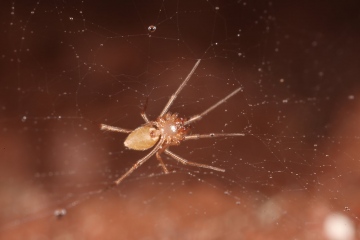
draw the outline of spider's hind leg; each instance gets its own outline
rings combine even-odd
[[[117,185],[121,184],[119,183],[128,176],[135,170],[139,167],[144,163],[160,149],[165,140],[164,138],[161,138],[155,147],[145,156],[137,161],[128,171],[115,181],[115,184]]]
[[[123,133],[130,133],[134,130],[125,129],[117,127],[104,124],[100,124],[100,129],[106,131],[118,132]]]
[[[159,160],[161,167],[162,167],[165,174],[168,174],[169,172],[160,155],[162,153],[157,152],[156,154],[156,158]]]
[[[141,116],[146,123],[149,123],[150,122],[146,114],[146,111],[148,103],[148,98],[147,96],[145,103],[143,104],[142,113],[141,111]]]

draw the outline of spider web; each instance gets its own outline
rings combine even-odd
[[[132,1],[7,1],[2,4],[1,12],[2,36],[1,40],[0,135],[1,150],[0,221],[0,238],[109,239],[120,236],[125,239],[252,239],[256,238],[277,239],[357,239],[359,235],[360,159],[358,148],[359,140],[359,4],[354,1],[327,3],[276,1]],[[147,113],[150,120],[154,120],[198,59],[202,59],[199,67],[169,110],[185,118],[201,112],[240,86],[243,90],[193,125],[191,133],[244,133],[245,137],[190,140],[170,150],[190,161],[202,163],[225,169],[224,173],[183,165],[170,158],[162,156],[171,173],[165,175],[154,156],[117,186],[112,188],[112,183],[147,152],[128,151],[123,145],[126,134],[99,131],[99,123],[133,129],[144,123],[139,113],[148,98]],[[148,26],[156,26],[156,31],[149,31]]]

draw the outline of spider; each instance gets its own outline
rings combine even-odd
[[[134,150],[143,151],[152,148],[152,150],[145,156],[137,161],[130,169],[114,182],[116,185],[120,184],[123,180],[155,154],[158,161],[159,161],[164,173],[169,173],[169,171],[161,158],[161,154],[164,153],[183,164],[214,170],[214,171],[225,172],[225,170],[217,167],[189,161],[175,154],[168,149],[171,146],[179,145],[182,141],[199,139],[204,138],[246,136],[242,133],[220,133],[200,134],[188,135],[190,128],[190,124],[201,119],[210,112],[239,92],[242,87],[238,88],[203,112],[193,116],[188,119],[179,117],[177,113],[172,113],[168,111],[174,101],[185,86],[197,68],[201,60],[200,58],[195,64],[190,72],[175,92],[170,98],[161,113],[155,121],[150,121],[145,113],[147,104],[145,104],[141,115],[145,123],[134,130],[130,130],[103,124],[100,125],[101,130],[125,133],[129,134],[124,143],[125,147]]]

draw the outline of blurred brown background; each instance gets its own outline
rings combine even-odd
[[[1,3],[0,136],[0,239],[359,239],[360,190],[359,129],[359,30],[360,14],[358,1],[300,1],[123,1],[119,2],[79,1],[66,2],[6,1]],[[192,133],[227,132],[245,132],[247,137],[190,141],[171,149],[190,161],[201,162],[226,169],[224,174],[181,165],[164,157],[171,174],[164,175],[154,156],[118,187],[105,191],[113,182],[146,153],[126,150],[122,145],[126,135],[99,131],[99,123],[134,129],[143,123],[140,114],[142,104],[149,98],[147,113],[154,120],[199,57],[200,66],[170,110],[188,118],[204,110],[241,85],[244,90],[192,126]],[[149,25],[156,25],[156,32],[148,32]],[[64,217],[55,214],[66,210]]]

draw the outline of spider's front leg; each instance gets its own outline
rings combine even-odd
[[[207,134],[199,134],[189,135],[185,136],[184,140],[195,140],[204,138],[208,138],[225,137],[243,137],[246,135],[243,133],[211,133]]]

